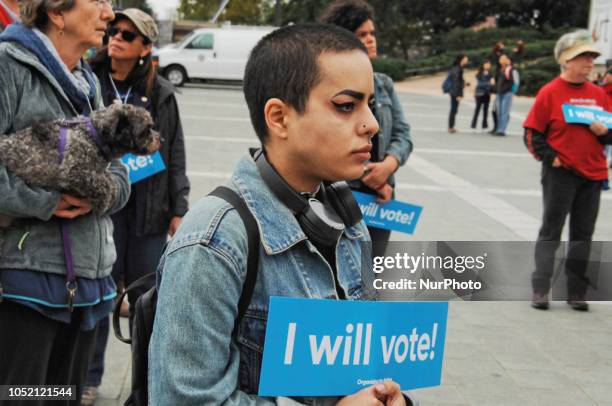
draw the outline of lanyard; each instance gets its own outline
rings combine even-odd
[[[122,102],[122,104],[127,104],[130,95],[132,90],[132,86],[130,86],[124,98],[122,99],[120,94],[116,86],[111,74],[109,72],[109,78],[113,87],[115,93],[118,100]]]

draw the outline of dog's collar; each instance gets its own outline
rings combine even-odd
[[[88,133],[92,139],[96,144],[100,150],[102,155],[105,160],[110,161],[111,151],[109,147],[103,142],[99,136],[97,131],[93,125],[91,118],[87,117],[81,117],[74,119],[65,119],[60,122],[60,128],[69,129],[81,124],[86,124],[88,131]]]

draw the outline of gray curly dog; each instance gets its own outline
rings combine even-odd
[[[88,119],[80,118],[76,120],[58,120],[48,123],[38,124],[13,134],[0,135],[0,164],[17,176],[30,186],[59,191],[76,197],[89,198],[94,212],[98,215],[105,213],[112,205],[118,193],[118,187],[108,169],[109,162],[128,153],[147,155],[157,151],[160,146],[160,134],[153,130],[154,123],[150,115],[145,109],[127,104],[113,104],[106,109],[93,112],[88,123]],[[0,214],[0,247],[2,243],[2,228],[9,226],[12,219],[5,215]],[[64,153],[60,154],[60,134],[63,130],[66,136]]]

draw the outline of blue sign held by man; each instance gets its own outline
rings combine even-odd
[[[377,196],[369,194],[353,191],[353,193],[362,211],[364,220],[367,226],[405,233],[408,234],[413,234],[421,214],[423,207],[395,200],[393,200],[383,205],[376,202]]]
[[[448,302],[383,302],[349,301],[272,297],[270,302],[259,390],[259,396],[339,396],[352,394],[366,387],[388,380],[394,380],[405,390],[439,385],[441,381],[448,308]]]
[[[159,151],[158,151],[153,154],[145,156],[139,156],[131,154],[127,154],[122,157],[121,160],[128,170],[130,184],[133,184],[156,174],[166,169],[166,167]]]
[[[611,129],[612,129],[612,113],[603,110],[599,110],[587,107],[568,104],[563,104],[562,108],[566,123],[575,124],[582,124],[589,125],[594,122],[599,122]]]

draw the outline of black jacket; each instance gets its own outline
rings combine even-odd
[[[151,96],[146,98],[146,79],[136,72],[132,72],[123,84],[132,87],[131,95],[128,102],[145,108],[152,114],[156,129],[162,137],[160,152],[166,166],[165,170],[132,185],[131,199],[123,210],[130,210],[135,232],[137,236],[144,235],[165,233],[168,229],[169,223],[172,217],[177,216],[181,217],[188,211],[188,197],[190,189],[190,183],[186,174],[186,163],[184,139],[177,102],[174,93],[175,89],[168,81],[158,75],[155,79]],[[100,80],[104,101],[107,106],[117,97],[109,76],[110,66],[107,58],[97,58],[91,62],[93,70]]]
[[[463,91],[465,86],[465,82],[463,76],[463,70],[460,65],[456,65],[451,68],[450,73],[452,82],[452,86],[449,94],[453,97],[463,97]]]
[[[513,76],[513,67],[510,67],[509,78],[506,78],[504,71],[504,69],[500,67],[497,74],[496,81],[496,93],[499,95],[512,91],[513,83],[514,83]]]

